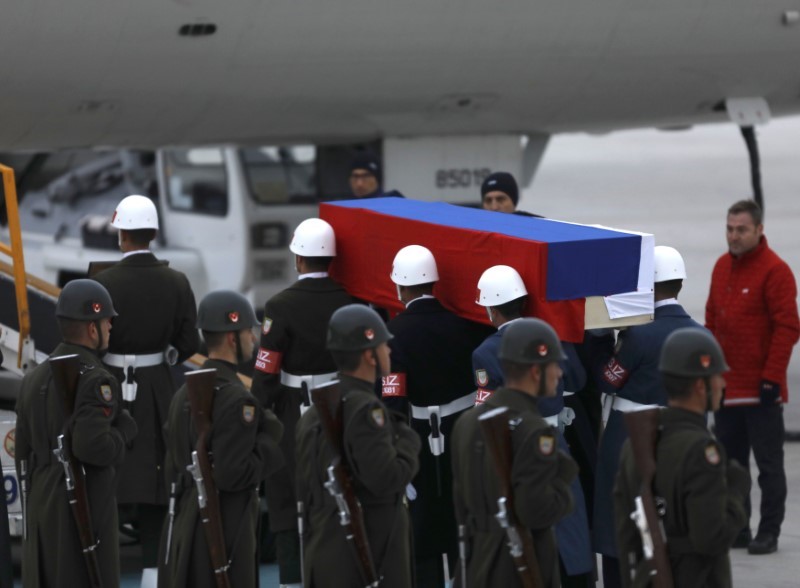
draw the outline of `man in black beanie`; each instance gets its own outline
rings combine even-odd
[[[485,178],[481,186],[482,208],[485,210],[529,216],[540,216],[517,210],[519,195],[518,185],[514,177],[509,172],[494,172]]]
[[[381,185],[382,177],[382,172],[379,159],[371,153],[366,152],[357,154],[351,163],[349,181],[351,190],[355,198],[374,198],[382,195]]]

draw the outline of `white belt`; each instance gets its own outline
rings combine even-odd
[[[443,418],[462,411],[475,405],[476,392],[473,392],[444,405],[420,406],[410,405],[412,417],[419,420],[429,420],[430,414],[436,413]]]
[[[335,372],[322,374],[308,375],[294,375],[281,370],[280,379],[281,384],[293,388],[302,388],[304,382],[309,390],[319,387],[337,379],[339,375]]]
[[[311,407],[311,390],[322,386],[338,379],[338,374],[335,372],[323,374],[307,375],[295,375],[281,370],[280,380],[282,384],[288,387],[305,392],[301,394],[300,413],[301,416]],[[303,391],[303,384],[307,384],[305,390]]]
[[[123,369],[124,379],[122,385],[122,393],[124,401],[131,402],[135,401],[137,390],[137,383],[134,378],[135,369],[156,366],[166,362],[173,366],[177,357],[177,351],[174,347],[170,347],[167,351],[163,352],[148,354],[118,354],[108,353],[102,357],[102,361],[107,365]]]
[[[135,368],[148,367],[158,365],[165,362],[165,355],[163,351],[158,353],[134,355],[136,354],[116,354],[108,353],[102,357],[103,363],[111,366],[125,369],[129,365]]]
[[[612,409],[625,413],[640,411],[656,408],[661,408],[656,404],[645,404],[639,403],[617,396],[616,395],[613,399]]]
[[[432,454],[438,456],[444,453],[445,447],[445,437],[441,430],[441,419],[465,410],[474,406],[477,392],[473,392],[444,405],[432,405],[423,407],[411,405],[411,414],[414,419],[429,421],[431,428],[431,433],[428,437],[429,446]]]

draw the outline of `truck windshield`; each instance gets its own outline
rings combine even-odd
[[[223,152],[221,148],[193,148],[189,149],[175,149],[165,150],[164,155],[165,160],[164,171],[167,189],[169,206],[174,210],[195,212],[216,216],[226,216],[228,211],[228,184]]]
[[[297,145],[288,147],[269,146],[241,149],[240,153],[251,196],[258,204],[269,205],[314,203],[318,201],[317,181],[315,172],[316,148],[312,145]]]

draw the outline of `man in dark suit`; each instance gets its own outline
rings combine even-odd
[[[408,411],[412,426],[427,443],[420,454],[420,470],[409,489],[414,536],[417,584],[421,588],[428,586],[439,588],[444,584],[443,554],[447,556],[448,565],[452,568],[457,556],[456,526],[453,509],[452,478],[449,447],[446,441],[459,414],[474,405],[475,395],[471,372],[471,356],[474,349],[491,333],[492,329],[464,319],[447,310],[433,294],[434,284],[439,278],[434,256],[427,248],[417,245],[411,245],[400,250],[394,260],[391,276],[406,309],[386,325],[394,336],[390,343],[392,354],[392,373],[384,379],[383,400],[392,408]]]
[[[295,283],[266,302],[251,392],[266,408],[273,411],[283,424],[284,432],[280,445],[286,466],[269,475],[265,488],[270,529],[275,535],[280,582],[284,586],[300,586],[301,576],[296,510],[297,500],[295,490],[295,430],[301,414],[310,407],[309,390],[336,379],[336,365],[325,345],[328,324],[335,310],[355,302],[341,285],[329,277],[328,268],[336,253],[335,235],[331,226],[321,219],[311,218],[303,221],[296,229],[290,244],[299,276]]]
[[[156,573],[159,538],[168,498],[163,468],[166,450],[163,428],[176,387],[169,366],[183,362],[198,350],[199,339],[196,327],[196,305],[194,295],[185,274],[168,267],[168,262],[157,259],[149,249],[159,227],[156,206],[146,196],[132,195],[123,199],[115,211],[111,225],[119,230],[119,242],[123,257],[120,262],[93,277],[108,289],[120,317],[116,317],[104,363],[121,384],[124,405],[136,420],[139,432],[119,472],[117,498],[125,518],[133,516],[137,522],[142,548],[144,575],[150,585]]]

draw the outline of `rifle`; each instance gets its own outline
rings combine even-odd
[[[479,416],[478,420],[485,443],[491,455],[499,485],[498,512],[495,517],[502,528],[507,532],[509,550],[524,588],[544,588],[530,530],[517,522],[515,512],[511,476],[513,461],[508,409],[500,406]]]
[[[20,459],[20,471],[21,503],[23,522],[23,540],[27,540],[28,518],[27,512],[28,494],[29,491],[28,486],[28,460],[24,459]]]
[[[653,488],[656,472],[656,448],[658,433],[658,420],[659,408],[625,413],[624,418],[628,430],[635,467],[641,479],[640,495],[636,499],[636,510],[629,516],[636,524],[642,539],[643,552],[654,588],[673,588],[672,572],[667,549],[665,532],[656,505]]]
[[[328,480],[324,485],[336,502],[339,512],[340,523],[344,530],[348,543],[353,550],[361,575],[366,587],[377,587],[380,582],[373,561],[370,547],[368,542],[362,507],[353,489],[352,476],[346,463],[343,448],[343,428],[341,392],[337,382],[332,382],[311,391],[312,401],[318,412],[321,424],[334,455],[331,465],[327,469]]]
[[[165,550],[165,558],[164,563],[169,564],[169,559],[171,547],[171,542],[173,533],[174,521],[176,512],[177,486],[177,482],[172,482],[170,489],[170,497],[168,509],[168,525]]]
[[[198,436],[192,456],[192,464],[186,467],[191,474],[197,487],[199,509],[217,588],[231,588],[228,575],[229,563],[227,556],[217,489],[214,481],[212,465],[207,445],[208,437],[212,425],[211,416],[214,402],[216,369],[204,369],[186,373],[187,394],[190,406],[191,419]]]
[[[77,528],[91,588],[98,588],[102,587],[100,568],[96,550],[99,542],[94,535],[89,504],[84,466],[72,454],[72,435],[69,425],[73,414],[80,372],[79,355],[73,354],[49,358],[55,389],[64,399],[64,418],[65,425],[62,433],[57,438],[57,448],[52,452],[64,468],[67,496]]]

